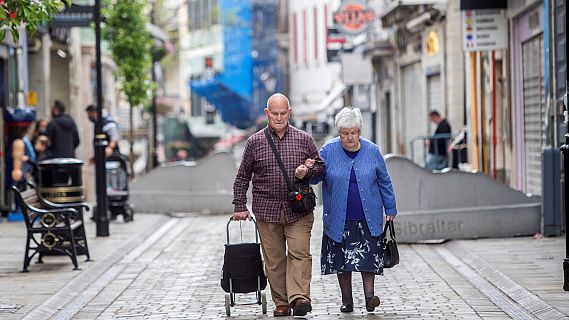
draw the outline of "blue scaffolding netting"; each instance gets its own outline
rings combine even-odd
[[[223,63],[224,67],[221,73],[209,79],[194,80],[190,81],[191,91],[203,97],[219,111],[223,121],[242,129],[250,127],[256,124],[256,120],[263,114],[264,102],[273,92],[280,91],[281,84],[279,68],[276,63],[278,50],[275,35],[275,0],[224,0],[220,1],[222,18],[224,45]]]

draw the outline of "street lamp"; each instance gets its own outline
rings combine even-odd
[[[569,83],[566,79],[566,93],[564,97],[565,112],[564,110],[565,121],[564,121],[567,126],[567,132],[565,135],[565,144],[560,147],[562,154],[563,152],[564,168],[564,186],[565,220],[565,228],[566,250],[566,254],[565,258],[563,262],[564,278],[564,283],[563,288],[565,291],[569,291],[569,229],[568,231],[569,223],[569,188],[568,184],[569,180],[569,125],[568,120],[569,114],[567,108],[567,96],[569,88]]]
[[[96,42],[95,46],[96,52],[96,72],[97,96],[96,100],[97,112],[97,120],[95,123],[95,134],[94,147],[95,159],[97,212],[95,212],[96,218],[96,236],[109,236],[109,223],[107,215],[106,173],[105,162],[105,150],[107,145],[106,136],[103,132],[102,113],[103,102],[102,81],[101,46],[101,33],[100,24],[101,20],[100,16],[101,0],[95,0],[94,10],[95,32]]]

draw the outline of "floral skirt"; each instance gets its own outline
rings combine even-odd
[[[341,244],[336,242],[324,234],[322,239],[321,260],[321,272],[323,275],[347,272],[372,272],[379,275],[383,274],[383,249],[381,245],[380,237],[373,237],[370,232],[366,220],[360,221],[347,221],[345,227]]]

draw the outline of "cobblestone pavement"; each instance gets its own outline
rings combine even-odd
[[[76,315],[73,319],[125,319],[129,318],[167,319],[216,319],[225,316],[224,293],[219,286],[220,273],[222,262],[226,216],[221,216],[181,218],[180,225],[188,226],[158,241],[152,248],[137,259],[121,267],[121,271],[111,283]],[[436,319],[494,317],[509,318],[475,290],[469,290],[467,281],[458,277],[445,281],[427,262],[425,257],[433,253],[429,248],[401,246],[401,258],[405,263],[392,270],[388,270],[385,276],[378,278],[376,289],[383,301],[382,307],[374,315],[369,315],[362,309],[363,303],[361,290],[355,290],[356,313],[348,316],[340,314],[338,287],[334,276],[320,276],[318,272],[318,255],[321,227],[316,226],[313,237],[314,269],[312,288],[314,310],[310,317],[316,319],[357,318],[361,317],[395,319],[412,318],[423,319],[427,318]],[[241,319],[264,318],[258,305],[232,307],[232,318]],[[254,295],[238,295],[237,303],[254,301]],[[466,297],[461,297],[452,287],[460,287]],[[356,276],[355,289],[361,289],[362,283]],[[271,302],[268,309],[270,314],[273,307]]]
[[[141,244],[132,248],[113,261],[100,259],[80,272],[72,272],[69,262],[64,261],[67,272],[50,272],[49,268],[62,269],[60,264],[47,263],[29,274],[0,274],[2,285],[0,305],[5,304],[4,295],[14,291],[12,302],[25,306],[14,313],[0,313],[0,319],[20,319],[26,313],[28,319],[42,319],[40,312],[45,311],[45,318],[64,319],[212,319],[225,318],[224,293],[219,285],[228,216],[213,216],[185,215],[180,217],[148,216],[145,227],[162,226],[156,233],[144,233]],[[524,257],[516,254],[516,248],[523,244],[531,253],[543,246],[551,247],[550,241],[563,241],[562,238],[535,242],[530,238],[449,242],[443,245],[400,245],[401,264],[392,269],[385,269],[385,275],[376,278],[376,292],[383,304],[373,313],[367,313],[364,308],[361,278],[354,274],[355,313],[346,315],[339,312],[340,296],[336,276],[321,276],[319,272],[319,255],[321,236],[321,219],[317,213],[312,240],[313,264],[312,296],[314,309],[308,318],[317,319],[504,319],[516,318],[567,319],[569,295],[560,291],[559,271],[555,271],[549,256],[554,255],[559,261],[563,254],[542,249],[545,258],[529,265],[524,263]],[[271,319],[273,306],[268,287],[265,291],[269,300],[268,315],[262,315],[260,305],[237,305],[231,309],[231,319]],[[253,241],[251,223],[242,223],[244,242]],[[231,223],[231,242],[239,241],[240,223]],[[254,295],[236,294],[237,304],[255,301]],[[115,242],[113,247],[108,245],[104,250],[118,249],[126,244]],[[23,300],[24,290],[31,290],[31,301]],[[85,286],[70,295],[69,290],[81,283]],[[87,280],[86,276],[100,267],[99,273]],[[133,235],[120,235],[117,228],[115,237],[127,238]],[[66,286],[55,284],[58,280],[69,281]],[[507,264],[508,258],[517,262],[513,265]],[[531,280],[531,274],[537,275],[538,280]],[[531,304],[519,302],[527,299]],[[2,262],[0,268],[5,268],[6,263]],[[540,279],[546,282],[540,286]],[[519,283],[523,288],[514,287]]]

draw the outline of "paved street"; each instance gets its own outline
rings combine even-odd
[[[73,271],[68,258],[48,257],[43,265],[32,265],[29,273],[20,273],[24,239],[24,226],[16,223],[0,223],[0,237],[2,241],[0,269],[0,319],[216,319],[225,317],[224,294],[219,285],[227,216],[190,214],[173,217],[162,215],[139,214],[134,224],[112,223],[110,238],[90,238],[95,262],[80,262],[81,271]],[[354,277],[355,311],[352,315],[339,314],[340,298],[335,276],[320,276],[319,271],[319,257],[321,225],[317,217],[312,240],[314,273],[312,287],[314,310],[309,318],[316,319],[360,318],[383,319],[569,319],[569,293],[561,291],[562,276],[563,238],[545,239],[521,238],[454,241],[439,245],[400,245],[401,264],[377,278],[376,291],[383,303],[375,314],[368,314],[363,307],[362,284],[358,276]],[[232,319],[264,319],[259,305],[232,307]],[[239,223],[231,223],[231,241],[238,241]],[[244,241],[251,241],[251,224],[243,224]],[[254,295],[237,295],[237,303],[246,303],[254,300]],[[89,223],[88,229],[92,237],[95,225]],[[269,302],[269,317],[274,306]],[[266,291],[270,302],[268,287]]]

